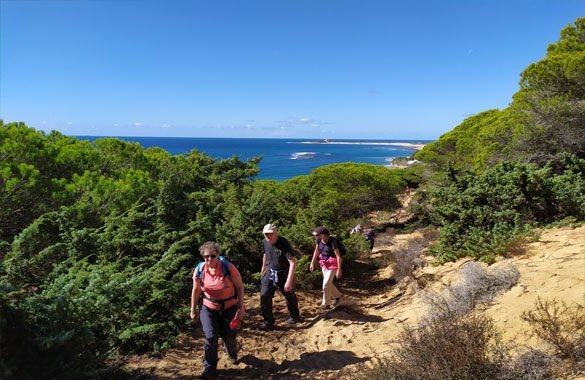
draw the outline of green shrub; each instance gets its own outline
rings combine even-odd
[[[333,220],[323,220],[321,224],[335,229],[335,223],[358,215],[362,216],[371,211],[375,210],[394,209],[400,205],[396,197],[406,186],[405,173],[399,170],[390,170],[381,166],[365,164],[344,163],[319,167],[311,172],[309,179],[317,196],[315,202],[323,203],[334,210]]]
[[[424,162],[432,164],[441,170],[445,170],[450,164],[458,169],[472,169],[480,171],[484,170],[497,160],[515,158],[510,146],[515,136],[518,122],[510,110],[488,110],[468,118],[449,132],[443,135],[436,141],[426,145],[423,149],[415,154],[415,158]]]
[[[429,218],[441,227],[439,243],[430,249],[440,263],[466,256],[481,258],[489,262],[493,256],[504,253],[509,242],[530,235],[533,226],[542,225],[571,216],[583,221],[585,216],[585,160],[566,155],[556,169],[551,165],[540,167],[534,164],[502,162],[480,174],[474,173],[458,174],[453,170],[445,174],[443,183],[430,194]]]
[[[322,273],[318,265],[316,265],[313,272],[310,272],[309,267],[311,260],[312,254],[310,255],[306,255],[302,257],[298,260],[298,264],[297,269],[295,276],[295,281],[296,287],[300,289],[307,290],[320,289],[322,285]]]

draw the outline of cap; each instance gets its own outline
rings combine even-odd
[[[324,226],[319,226],[314,230],[314,234],[318,235],[321,234],[327,234],[328,236],[329,232],[328,229]]]
[[[263,234],[269,233],[273,233],[273,232],[277,231],[277,227],[273,224],[269,224],[271,223],[267,224],[266,224],[263,229]]]

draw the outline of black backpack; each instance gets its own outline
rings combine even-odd
[[[346,254],[346,250],[347,251],[345,246],[341,240],[341,238],[337,237],[330,237],[336,240],[339,251],[342,256]]]

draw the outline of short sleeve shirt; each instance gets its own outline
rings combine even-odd
[[[233,296],[236,292],[233,281],[235,279],[241,281],[241,276],[238,270],[232,263],[228,263],[228,268],[232,281],[224,275],[221,262],[219,262],[214,274],[212,275],[208,269],[207,263],[203,265],[202,278],[204,284],[201,289],[205,293],[207,297],[219,300],[224,300]],[[204,305],[213,310],[221,310],[221,305],[213,302],[204,298],[203,301]],[[226,302],[224,308],[226,309],[236,304],[239,300],[233,299]],[[199,281],[195,270],[193,276],[193,281]]]
[[[339,248],[338,247],[337,241],[335,238],[329,237],[329,238],[326,244],[320,239],[318,239],[318,247],[322,257],[321,259],[326,260],[330,257],[336,257],[334,250]]]
[[[290,265],[289,260],[296,257],[294,252],[288,240],[284,238],[279,236],[276,242],[272,244],[267,240],[263,238],[263,252],[266,256],[266,262],[268,266],[274,270],[281,271],[288,271]]]

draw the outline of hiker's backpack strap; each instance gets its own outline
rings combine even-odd
[[[217,257],[219,258],[222,264],[222,269],[224,276],[231,280],[231,273],[229,267],[229,260],[226,258],[222,256]]]
[[[203,261],[198,263],[195,269],[196,276],[200,281],[201,285],[203,285],[202,275],[203,273],[203,267],[205,264],[205,262]]]
[[[323,246],[325,246],[325,243],[319,238],[317,238],[317,247],[319,255],[319,259],[322,260],[324,256],[323,253]]]
[[[337,245],[339,251],[342,256],[346,254],[346,248],[345,246],[339,237],[335,236],[337,237],[331,237],[336,241]]]
[[[218,259],[221,261],[222,265],[222,271],[225,277],[228,278],[231,282],[231,273],[229,267],[229,261],[228,259],[223,257],[224,256],[218,256]],[[207,263],[204,261],[197,263],[196,270],[195,268],[197,278],[199,279],[202,286],[203,286],[203,275],[204,265]]]

